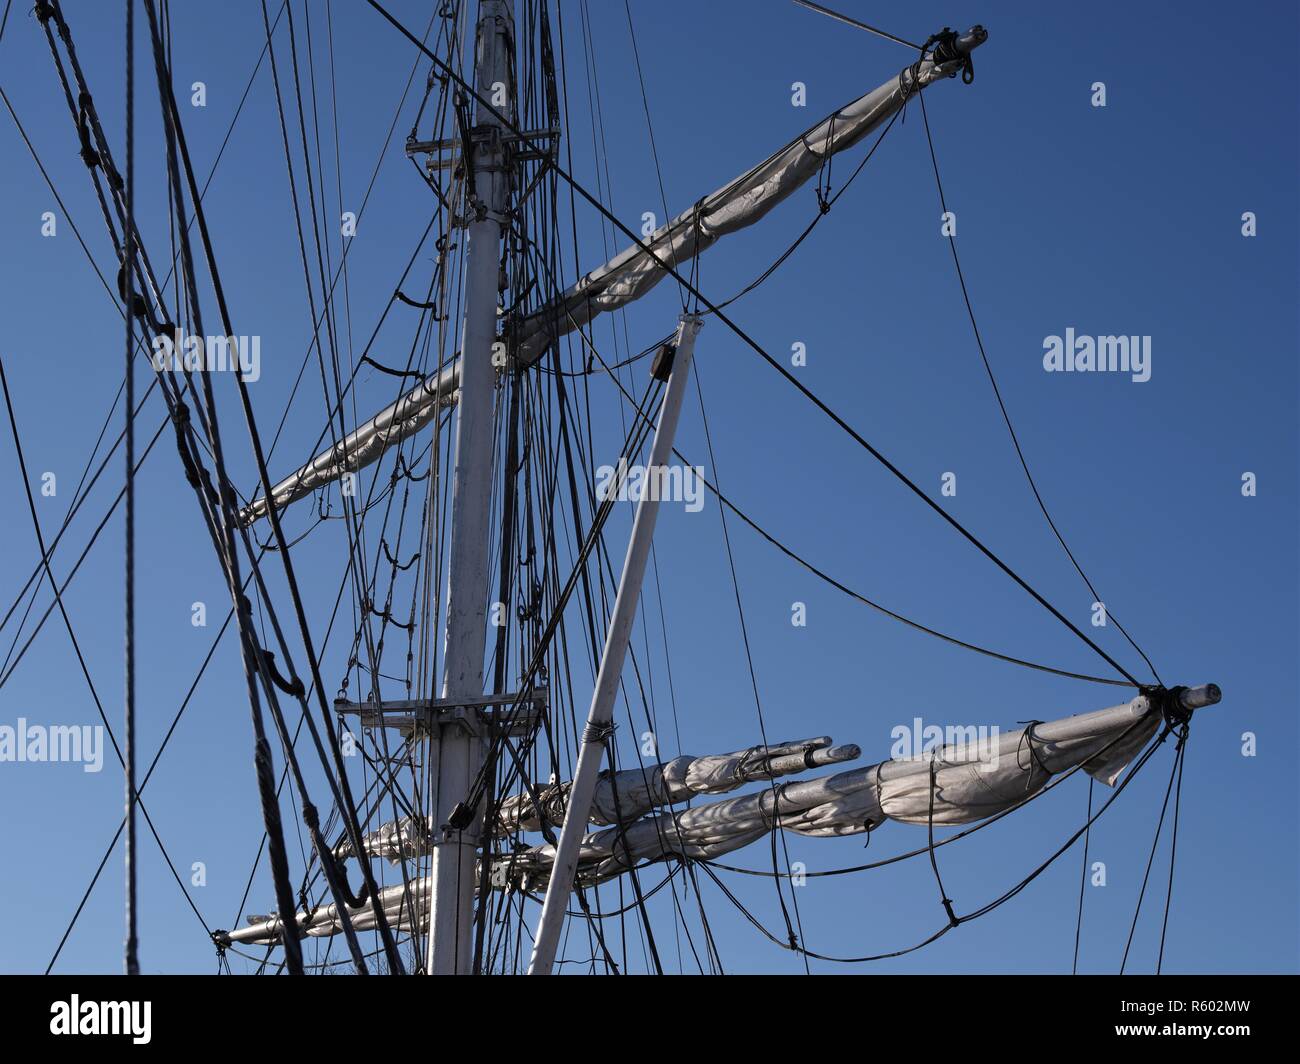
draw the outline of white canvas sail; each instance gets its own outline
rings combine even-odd
[[[960,70],[963,57],[985,40],[984,31],[978,27],[955,39],[952,46],[959,58],[937,62],[932,55],[827,117],[772,155],[655,231],[643,244],[633,245],[585,276],[553,302],[516,324],[512,332],[513,354],[517,366],[533,365],[553,339],[585,326],[595,315],[623,307],[647,293],[667,275],[664,267],[677,267],[717,243],[723,237],[753,224],[807,183],[829,158],[851,148],[897,113],[912,94]],[[275,485],[271,497],[278,510],[347,473],[369,466],[390,447],[423,428],[441,406],[455,401],[459,369],[455,363],[429,376],[339,442]],[[269,502],[262,496],[241,511],[241,520],[249,525],[266,516]]]
[[[599,826],[629,822],[658,807],[684,802],[696,796],[731,792],[749,782],[775,779],[812,768],[855,760],[861,753],[855,745],[833,746],[830,737],[818,737],[750,748],[723,755],[700,756],[684,755],[662,763],[602,775],[596,786],[590,822]],[[569,785],[566,781],[536,788],[536,803],[528,793],[505,799],[497,813],[495,834],[542,830],[543,825],[556,826],[563,824]],[[428,853],[429,835],[427,817],[419,820],[408,816],[385,824],[362,840],[367,853],[394,862]],[[353,846],[345,840],[334,852],[341,858],[354,856]]]
[[[712,859],[740,849],[778,827],[806,836],[821,837],[862,834],[890,820],[915,825],[965,825],[989,818],[1034,796],[1055,776],[1077,767],[1111,787],[1165,720],[1160,710],[1145,693],[1125,704],[1001,733],[989,743],[946,745],[912,758],[890,760],[837,774],[793,782],[702,805],[634,818],[586,835],[580,851],[578,882],[587,886],[613,878],[637,864],[672,859]],[[546,884],[554,846],[545,844],[495,859],[489,881],[493,888],[535,890]],[[422,878],[384,890],[380,902],[390,920],[408,930],[423,920],[428,883]],[[302,934],[317,936],[337,934],[341,925],[334,905],[296,916]],[[255,916],[249,926],[227,933],[231,943],[270,943],[279,935],[279,919]],[[1219,701],[1213,685],[1184,692],[1181,703],[1187,711]],[[369,907],[348,910],[358,931],[370,927],[374,918]],[[753,780],[774,778],[756,773]]]

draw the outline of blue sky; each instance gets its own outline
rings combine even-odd
[[[1044,497],[1082,566],[1169,683],[1219,682],[1224,704],[1197,716],[1188,749],[1165,971],[1294,971],[1297,966],[1297,318],[1297,106],[1292,74],[1270,54],[1296,37],[1296,11],[1277,4],[1089,4],[1085,12],[1025,3],[842,3],[845,11],[911,39],[978,21],[990,30],[971,87],[948,81],[927,92],[927,108],[968,284],[990,359]],[[958,493],[943,504],[1130,670],[1142,664],[1115,629],[1090,627],[1092,598],[1055,542],[1025,483],[976,349],[948,252],[919,112],[912,110],[808,241],[731,316],[779,359],[806,344],[801,379],[938,500],[941,474],[956,472]],[[678,446],[759,522],[844,583],[941,630],[1029,659],[1091,673],[1107,666],[913,497],[715,320],[701,331],[696,354],[717,461],[709,464],[695,397],[684,414]],[[1013,726],[1114,704],[1118,691],[1025,671],[940,644],[883,619],[815,580],[734,521],[731,530],[766,727],[773,738],[824,734],[862,746],[866,763],[887,756],[892,726],[913,720]],[[631,4],[669,208],[674,214],[910,62],[907,50],[782,2],[656,3]],[[46,535],[58,527],[121,379],[121,322],[6,114],[0,116],[0,343],[31,476],[56,471],[60,494],[36,501]],[[263,67],[205,202],[238,332],[262,336],[263,364],[253,403],[268,435],[286,402],[310,331],[269,72]],[[143,798],[177,867],[207,866],[194,900],[211,927],[230,925],[260,837],[246,702],[235,644],[224,641]],[[108,763],[98,775],[71,765],[0,765],[0,844],[11,857],[0,890],[11,924],[0,940],[0,971],[43,970],[120,818],[122,778]],[[168,435],[139,477],[139,732],[148,762],[211,644],[228,598]],[[700,515],[665,510],[657,539],[683,752],[718,753],[758,742],[754,703],[714,501]],[[1062,972],[1071,966],[1081,855],[1074,849],[1009,904],[911,956],[866,967],[867,972]],[[796,891],[807,946],[822,953],[871,954],[910,946],[944,921],[929,866],[915,861],[862,875],[813,880]],[[409,46],[364,4],[333,4],[344,205],[356,210],[414,59]],[[0,49],[0,80],[96,259],[111,281],[113,258],[41,32],[22,4],[14,4]],[[1092,857],[1107,864],[1107,886],[1087,889],[1081,971],[1118,969],[1172,760],[1165,748],[1092,831]],[[209,105],[183,116],[197,166],[207,172],[264,40],[259,4],[173,5],[177,83],[206,82]],[[605,202],[630,227],[662,208],[622,4],[590,5],[611,185]],[[1078,778],[988,831],[940,851],[945,884],[959,912],[976,909],[1018,881],[1083,822],[1087,786]],[[398,125],[349,258],[352,330],[368,337],[429,214],[429,192],[400,154],[414,97]],[[115,726],[121,711],[121,522],[113,520],[66,595],[88,667]],[[0,691],[0,722],[95,723],[95,708],[56,614]],[[142,965],[146,971],[212,971],[212,949],[149,837],[141,842]],[[703,258],[700,285],[715,300],[733,295],[783,250],[817,211],[811,188]],[[121,144],[121,6],[67,0],[64,6],[107,130]],[[1043,339],[1065,332],[1151,336],[1152,379],[1043,372]],[[119,969],[123,895],[119,848],[63,950],[58,971]],[[0,491],[11,504],[0,532],[6,610],[38,559],[7,424],[0,436]],[[711,886],[704,887],[710,920],[728,971],[801,971],[801,961],[763,941]],[[147,239],[165,259],[168,235],[155,93],[142,81],[139,108],[140,211]],[[296,549],[318,645],[336,592],[345,547],[335,524]],[[578,4],[564,3],[575,173],[595,186]],[[1167,830],[1129,960],[1131,970],[1153,970],[1167,873]],[[791,856],[817,871],[866,861],[861,838],[789,841]],[[634,349],[668,332],[677,311],[668,283],[626,316]],[[53,563],[63,576],[121,483],[115,460]],[[308,453],[322,425],[315,407],[287,429],[271,469],[282,474]],[[597,444],[613,458],[620,438],[618,396],[594,385]],[[231,389],[221,394],[237,479],[250,490],[254,475]],[[781,925],[771,885],[747,878],[727,883],[771,929]],[[872,837],[871,859],[923,844],[925,830],[890,823]],[[604,261],[598,221],[583,212],[584,269]],[[343,674],[346,650],[338,631],[323,655],[327,685]],[[392,385],[372,374],[359,385],[361,407],[381,406]],[[393,0],[391,11],[418,32],[430,4]],[[380,338],[399,363],[409,317]],[[831,180],[838,189],[866,149],[836,159]],[[265,873],[249,895],[254,913],[274,905]],[[728,861],[758,869],[771,859],[761,844]],[[146,441],[164,414],[156,394],[141,419]],[[196,600],[209,603],[210,628],[189,625]],[[59,212],[58,236],[40,235],[45,210]],[[791,603],[807,603],[808,627],[791,627]],[[792,83],[806,84],[807,108],[791,106]],[[667,894],[653,903],[671,940]],[[1242,237],[1245,211],[1257,216],[1258,236]],[[1242,497],[1244,472],[1257,475],[1258,494]],[[625,512],[609,542],[625,542]]]

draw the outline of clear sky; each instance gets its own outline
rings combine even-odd
[[[987,350],[1042,494],[1085,571],[1170,684],[1220,683],[1225,700],[1195,719],[1186,760],[1165,971],[1297,970],[1297,104],[1292,67],[1297,11],[1284,4],[840,3],[846,12],[910,39],[979,21],[990,30],[971,86],[947,81],[927,91],[929,117],[966,277]],[[787,264],[731,310],[736,321],[786,364],[797,342],[808,352],[798,377],[1132,671],[1149,675],[1115,627],[1092,628],[1092,598],[1051,534],[1029,491],[980,360],[950,259],[919,111],[913,110]],[[1105,676],[1107,667],[713,319],[696,348],[717,463],[707,463],[699,406],[690,396],[678,446],[762,524],[843,583],[931,626],[1021,657]],[[0,118],[0,343],[43,530],[58,529],[122,378],[122,321],[71,231],[74,220],[110,284],[116,267],[42,33],[23,2],[12,4],[0,49],[0,81],[67,207],[58,208],[6,112]],[[821,583],[734,521],[731,533],[767,734],[859,743],[866,763],[888,756],[893,726],[910,721],[1014,726],[1115,704],[1124,691],[1026,671],[941,644],[883,618]],[[909,50],[782,2],[634,0],[631,6],[669,210],[676,213],[912,60]],[[269,436],[291,390],[310,330],[269,71],[263,66],[205,201],[237,332],[262,336],[262,379],[252,388],[259,421]],[[355,211],[382,148],[385,161],[350,254],[349,310],[355,337],[368,337],[429,214],[429,192],[401,154],[417,91],[385,147],[384,136],[415,59],[411,48],[364,3],[332,3],[344,207]],[[207,883],[190,891],[209,927],[230,926],[262,833],[251,765],[250,725],[236,646],[226,638],[143,796],[181,876],[202,861]],[[109,755],[100,774],[72,765],[0,764],[1,971],[43,971],[121,819],[122,780]],[[138,626],[142,759],[150,761],[226,615],[222,579],[167,433],[140,475]],[[741,750],[760,738],[715,501],[697,515],[666,510],[657,540],[682,752]],[[865,967],[866,972],[1069,972],[1083,856],[1076,847],[1010,903],[911,956]],[[932,874],[924,859],[865,874],[811,880],[795,892],[807,947],[829,954],[873,954],[911,946],[944,922]],[[1110,973],[1120,965],[1173,757],[1168,744],[1092,831],[1090,860],[1105,862],[1105,885],[1086,889],[1080,970]],[[177,84],[206,83],[207,107],[183,109],[195,163],[207,172],[265,40],[259,3],[172,4]],[[588,13],[610,180],[603,199],[632,228],[662,209],[623,4],[592,2]],[[939,852],[945,885],[959,913],[979,908],[1021,879],[1083,823],[1088,786],[1078,778],[995,827]],[[90,673],[115,728],[122,712],[121,514],[104,531],[65,597]],[[95,706],[56,611],[0,690],[0,723],[96,724]],[[212,971],[214,951],[142,824],[142,963],[145,971]],[[733,295],[782,252],[818,209],[811,187],[702,259],[701,286],[715,300]],[[122,144],[122,5],[64,0],[105,127]],[[123,891],[119,847],[82,912],[56,970],[113,971],[120,967]],[[1150,336],[1151,378],[1043,371],[1044,338],[1065,334]],[[0,432],[2,610],[17,598],[38,557],[7,423]],[[138,205],[149,245],[165,260],[168,237],[157,102],[140,48]],[[706,907],[727,971],[802,971],[800,959],[769,944],[707,883]],[[925,829],[888,823],[872,839],[788,840],[792,857],[814,871],[849,866],[924,844]],[[563,1],[576,174],[596,186],[580,4]],[[319,645],[346,553],[335,523],[295,549]],[[1167,824],[1128,964],[1153,971],[1169,873]],[[64,577],[122,482],[115,458],[54,557]],[[667,283],[626,316],[634,350],[671,329],[677,295]],[[288,428],[270,464],[281,475],[308,454],[322,426],[315,406]],[[770,929],[782,927],[771,883],[733,876],[725,881]],[[229,384],[221,396],[237,479],[248,492],[255,480]],[[666,965],[692,967],[663,893],[654,900]],[[596,385],[598,447],[617,453],[618,396]],[[327,685],[345,673],[347,633],[335,632],[322,660]],[[419,32],[431,0],[392,0],[391,11]],[[359,385],[361,408],[379,407],[392,384],[371,373]],[[584,213],[585,269],[604,260],[599,227]],[[275,905],[265,872],[254,881],[247,912]],[[142,447],[164,416],[156,393],[141,418]],[[837,190],[867,150],[860,145],[833,164]],[[749,868],[771,867],[761,844],[727,858]],[[0,633],[0,661],[10,654],[25,601]],[[312,3],[322,81],[324,4]],[[380,338],[399,353],[413,316]],[[209,628],[190,625],[193,602],[208,603]],[[45,471],[57,473],[58,495],[38,494]],[[807,627],[791,626],[793,602],[807,604]],[[42,236],[44,211],[57,213],[57,236]],[[939,496],[943,474],[956,474],[957,495]],[[306,511],[286,519],[291,536],[309,525]],[[18,647],[50,600],[43,590]],[[806,86],[806,108],[791,106],[793,83]]]

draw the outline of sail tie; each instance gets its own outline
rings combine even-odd
[[[604,745],[615,733],[617,725],[613,720],[604,722],[589,721],[583,731],[582,740],[583,744],[595,744]]]
[[[1051,771],[1041,759],[1034,744],[1035,738],[1034,729],[1044,722],[1036,719],[1028,721],[1018,721],[1017,723],[1025,725],[1020,742],[1017,747],[1017,768],[1028,772],[1024,788],[1027,793],[1030,789],[1033,781],[1033,768],[1035,764],[1050,775]],[[1021,750],[1026,748],[1029,752],[1030,758],[1027,763],[1021,763]]]
[[[385,538],[381,536],[381,546],[386,557],[389,562],[395,569],[403,571],[410,569],[421,556],[421,552],[417,551],[405,565],[401,564],[393,555]],[[413,477],[410,479],[426,479]]]
[[[1188,689],[1184,686],[1175,686],[1167,689],[1161,685],[1153,685],[1140,688],[1141,692],[1161,714],[1166,723],[1166,734],[1188,724],[1191,717],[1191,711],[1184,708],[1181,701],[1181,695]]]
[[[928,814],[928,850],[931,864],[939,890],[941,903],[947,916],[950,928],[954,928],[963,921],[954,911],[952,901],[948,898],[937,866],[933,830],[934,799],[936,788],[936,758],[931,754],[929,775],[930,779]]]
[[[415,474],[405,456],[399,451],[396,458],[393,479],[394,484],[400,479],[404,478],[417,483],[428,479],[432,469],[432,462],[422,475]],[[418,551],[412,561],[405,566],[398,566],[404,570],[409,567],[419,555]]]
[[[931,58],[936,66],[951,62],[961,62],[960,70],[964,84],[971,84],[974,78],[973,59],[970,52],[961,52],[956,48],[957,32],[946,26],[942,31],[931,35],[921,49],[921,57],[913,67],[914,75],[919,73],[919,66],[927,51],[934,46]],[[955,77],[958,71],[954,71],[949,77]]]
[[[367,598],[365,605],[368,612],[380,618],[388,624],[408,632],[413,632],[415,628],[415,619],[403,623],[394,618],[391,611],[391,590],[389,599],[382,610],[376,607],[372,599]]]
[[[303,926],[306,928],[310,927],[314,921],[316,912],[318,907],[310,904],[307,895],[305,884],[299,891],[299,903],[305,918]]]
[[[921,47],[918,59],[899,76],[899,87],[904,102],[921,87],[919,83],[921,65],[928,54],[935,66],[955,62],[960,62],[960,71],[963,83],[969,85],[974,81],[973,57],[970,52],[961,52],[956,48],[957,32],[948,27],[931,35]],[[956,77],[958,70],[954,70],[948,77]],[[904,81],[903,73],[908,75]]]
[[[418,371],[412,370],[398,370],[384,365],[373,359],[368,354],[365,354],[358,360],[358,364],[367,364],[379,371],[392,376],[404,378],[411,377],[423,377],[423,374]]]
[[[290,697],[301,698],[305,695],[305,687],[300,677],[294,676],[291,680],[284,677],[279,671],[275,663],[275,656],[273,652],[262,648],[257,648],[266,665],[268,675],[276,687]]]
[[[401,302],[415,309],[428,310],[435,311],[434,320],[439,321],[447,320],[445,316],[438,316],[436,312],[437,310],[437,300],[425,302],[418,301],[408,297],[399,287],[394,294],[395,298]]]

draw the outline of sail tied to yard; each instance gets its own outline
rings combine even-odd
[[[987,38],[980,26],[950,40],[885,83],[834,112],[757,165],[701,200],[650,235],[585,275],[561,295],[508,328],[516,366],[534,365],[555,339],[583,327],[597,315],[624,307],[647,293],[680,264],[687,263],[727,235],[751,226],[813,178],[828,159],[853,147],[896,114],[913,95],[938,80],[954,76],[964,67],[970,52]],[[432,373],[384,409],[274,486],[270,500],[278,510],[345,475],[376,462],[389,448],[424,428],[442,406],[455,402],[460,367],[455,362]],[[268,514],[268,499],[262,496],[241,510],[241,521],[249,526]]]
[[[723,793],[751,781],[770,780],[809,767],[857,757],[856,746],[833,747],[825,737],[708,758],[687,758],[603,777],[604,794],[591,820],[607,826],[584,837],[577,880],[584,887],[604,882],[640,865],[676,859],[708,861],[742,848],[777,828],[821,838],[869,833],[889,820],[912,825],[954,826],[985,821],[1035,798],[1053,778],[1078,769],[1112,787],[1168,718],[1150,695],[1142,694],[1127,702],[1102,710],[1026,726],[985,741],[950,743],[909,758],[894,759],[830,775],[798,780],[701,805],[649,814],[655,807],[674,806],[700,794]],[[492,857],[490,887],[533,892],[545,885],[556,848],[550,842]],[[503,802],[495,833],[540,829],[563,820],[563,786]],[[427,912],[427,881],[422,878],[384,890],[382,904],[390,921],[405,929],[420,928]],[[368,854],[395,859],[414,856],[427,846],[428,835],[408,819],[367,836]],[[231,943],[267,944],[279,940],[280,920],[272,915],[251,917],[248,926],[227,933]],[[300,934],[316,937],[337,934],[342,926],[335,905],[296,915]],[[1214,704],[1219,694],[1211,685],[1182,696],[1185,708]],[[365,907],[348,911],[356,928],[365,929],[374,915]]]
[[[590,423],[592,373],[566,371],[568,334],[598,356],[587,328],[597,316],[625,309],[672,273],[700,302],[656,360],[640,403],[610,374],[637,417],[620,450],[620,470],[654,433],[649,468],[666,468],[694,334],[705,307],[772,365],[770,356],[682,276],[721,238],[756,223],[876,129],[881,140],[909,101],[937,79],[971,73],[970,52],[986,39],[983,29],[931,35],[907,67],[639,241],[557,161],[561,121],[549,7],[498,0],[441,5],[433,51],[372,0],[371,5],[421,51],[433,63],[405,152],[431,154],[423,177],[438,201],[411,263],[436,230],[438,256],[425,300],[402,295],[410,263],[391,296],[420,311],[406,370],[389,369],[364,354],[344,387],[327,270],[310,271],[279,79],[273,76],[313,330],[332,446],[274,485],[243,377],[236,378],[263,496],[239,512],[219,441],[215,392],[154,363],[181,458],[231,594],[257,749],[255,765],[265,836],[248,883],[266,854],[278,909],[233,932],[213,931],[190,900],[219,954],[238,942],[282,947],[287,971],[305,971],[299,937],[343,936],[357,972],[369,970],[357,931],[376,931],[389,971],[521,970],[525,902],[548,890],[529,970],[551,971],[555,950],[538,962],[545,925],[562,926],[572,891],[588,916],[587,890],[628,873],[648,941],[650,927],[635,869],[667,863],[666,883],[692,864],[784,879],[776,852],[788,833],[819,838],[870,834],[889,820],[928,828],[929,845],[878,863],[918,856],[988,826],[1081,769],[1119,794],[1166,737],[1178,733],[1177,775],[1191,711],[1220,700],[1218,688],[1167,688],[1142,684],[801,383],[791,383],[1123,676],[1119,681],[1036,664],[945,635],[853,592],[765,531],[711,485],[721,505],[819,579],[911,628],[1008,663],[1141,692],[1131,701],[1096,712],[956,739],[856,769],[860,748],[822,736],[659,762],[657,739],[621,771],[613,710],[627,653],[638,684],[621,697],[653,726],[656,650],[630,645],[656,510],[642,495],[601,652],[601,624],[614,576],[605,526],[614,502],[589,490],[599,449]],[[169,333],[164,292],[153,271],[57,0],[36,5],[67,99],[115,247],[132,249],[120,266],[138,300],[143,338]],[[347,536],[334,614],[317,644],[289,551],[278,510],[382,458],[392,449],[393,476],[343,512]],[[225,333],[235,336],[170,80],[162,23],[146,3],[168,145],[167,174],[180,246],[176,324],[203,335],[198,279],[187,237],[192,206]],[[571,257],[558,243],[542,254],[558,229],[560,177],[634,244],[563,290],[581,262],[575,219]],[[277,738],[312,848],[294,891],[270,741]],[[355,628],[333,712],[360,715],[360,735],[329,713],[322,662],[350,585]],[[364,423],[344,403],[364,363],[418,384]],[[306,657],[296,663],[259,564],[267,551],[278,553]],[[294,699],[333,802],[322,824],[285,710]],[[772,842],[772,871],[728,868],[717,859],[767,836]],[[761,734],[766,733],[725,515],[722,528]],[[596,687],[585,731],[578,732],[581,667],[589,650]],[[455,403],[455,433],[437,431],[422,452],[417,434]],[[677,712],[657,561],[654,573],[674,725]],[[380,887],[373,859],[401,865],[401,884]],[[263,12],[267,54],[276,75],[275,26]],[[239,528],[270,517],[271,544]],[[305,110],[298,102],[303,163],[311,181]],[[406,642],[404,675],[393,671],[393,640]],[[818,958],[791,933],[776,945]],[[285,10],[297,88],[293,5]],[[344,861],[356,861],[363,885],[354,892]],[[974,825],[935,843],[935,827]],[[551,354],[555,372],[527,372]],[[438,139],[416,138],[423,118]],[[529,15],[516,35],[513,7]],[[324,356],[336,363],[332,394]],[[585,378],[573,397],[564,378]]]

